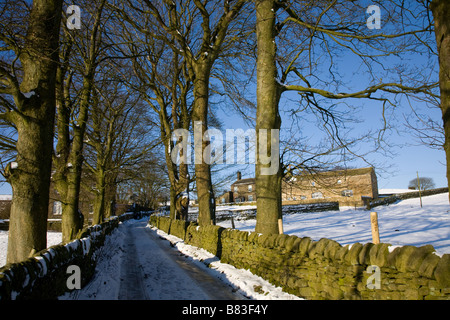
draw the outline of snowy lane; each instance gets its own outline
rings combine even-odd
[[[148,298],[142,280],[143,279],[142,268],[138,262],[138,256],[136,248],[136,240],[131,228],[126,228],[126,236],[124,242],[124,251],[121,264],[120,275],[119,300],[147,300]]]
[[[133,223],[133,234],[139,263],[142,268],[144,288],[149,299],[154,300],[210,300],[237,299],[237,296],[232,293],[232,288],[223,283],[218,279],[207,274],[200,269],[194,264],[183,258],[177,250],[171,247],[169,242],[161,239],[153,230],[146,228],[147,222],[141,220]]]
[[[146,227],[148,218],[138,220],[131,220],[121,223],[118,228],[108,237],[104,245],[99,251],[97,266],[93,279],[81,290],[75,290],[60,297],[61,300],[194,300],[230,300],[241,299],[241,295],[234,293],[234,289],[217,278],[210,275],[189,260],[177,250],[171,246],[169,241],[161,239],[157,232]]]

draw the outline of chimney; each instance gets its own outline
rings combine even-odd
[[[237,179],[238,181],[241,180],[241,173],[239,170],[237,173]]]

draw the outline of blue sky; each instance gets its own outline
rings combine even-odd
[[[0,185],[0,194],[12,194],[12,191],[10,185],[6,183],[4,183]]]
[[[386,147],[388,154],[380,152],[370,154],[367,160],[374,165],[378,178],[378,185],[380,189],[394,188],[399,189],[406,189],[410,181],[416,177],[418,172],[420,177],[429,177],[434,180],[436,187],[447,187],[445,153],[443,149],[439,150],[433,149],[426,145],[420,144],[405,127],[405,116],[411,114],[410,102],[418,113],[422,114],[441,124],[441,111],[437,108],[429,108],[422,102],[401,98],[396,101],[395,108],[391,108],[386,114],[388,123],[393,127],[385,133]],[[347,124],[354,129],[349,133],[356,135],[365,133],[368,128],[379,129],[382,124],[382,102],[363,99],[354,99],[347,102],[357,108],[352,116],[362,122],[358,124]],[[218,113],[218,118],[222,121],[224,136],[226,129],[241,129],[245,130],[249,128],[233,108],[222,105],[221,109]],[[280,105],[282,116],[282,131],[288,127],[289,121],[289,110],[296,107],[298,94],[284,93]],[[351,77],[349,83],[353,92],[365,88],[366,81],[363,75],[354,74],[352,78],[351,67],[358,68],[351,59],[344,59],[344,75]],[[305,114],[303,121],[298,129],[302,136],[313,136],[318,135],[317,123]],[[254,168],[250,164],[243,173],[246,178],[254,175]],[[346,164],[355,167],[365,167],[369,165],[361,160]],[[420,65],[427,57],[412,57],[411,63]],[[255,96],[256,88],[249,88],[249,96]],[[236,171],[244,169],[236,164]],[[370,147],[361,145],[362,150]],[[230,166],[227,170],[234,170]]]
[[[394,141],[398,144],[407,144],[400,147],[396,146],[389,150],[396,154],[391,156],[386,156],[380,153],[372,154],[370,158],[375,162],[384,164],[383,166],[375,167],[378,179],[378,185],[380,189],[395,188],[406,189],[410,180],[415,179],[418,170],[420,176],[433,178],[437,188],[447,186],[445,162],[445,154],[444,150],[436,150],[424,145],[419,145],[409,136],[405,134],[401,135],[392,132],[387,134],[389,139]],[[220,112],[220,118],[223,123],[223,132],[226,129],[236,129],[241,128],[245,130],[248,128],[238,115],[233,112]],[[248,170],[244,172],[245,178],[251,177],[254,173],[252,166],[248,166]],[[364,163],[354,163],[353,166],[368,166]],[[236,171],[241,170],[242,166],[236,165]],[[375,121],[379,121],[375,117]],[[227,170],[232,170],[232,167]]]

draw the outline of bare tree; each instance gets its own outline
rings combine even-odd
[[[134,179],[138,175],[156,144],[152,132],[154,126],[143,103],[141,102],[142,98],[139,92],[127,91],[123,83],[121,65],[117,64],[115,68],[110,65],[104,67],[102,79],[97,82],[93,96],[91,111],[92,115],[87,128],[86,150],[85,155],[86,160],[85,165],[88,170],[90,179],[86,179],[85,184],[86,188],[95,195],[93,222],[95,224],[100,223],[110,216],[113,210],[111,204],[115,202],[116,186],[126,180]]]
[[[17,130],[16,159],[6,167],[5,175],[13,190],[8,246],[7,263],[17,262],[27,258],[31,254],[46,247],[46,237],[50,179],[52,158],[55,106],[55,84],[58,59],[59,34],[62,8],[62,0],[51,1],[35,0],[29,9],[26,2],[3,2],[0,6],[0,41],[2,53],[0,65],[0,78],[1,108],[0,119],[13,124]]]
[[[243,1],[240,6],[236,6],[230,11],[229,5],[224,9],[224,13],[216,26],[215,30],[210,30],[210,13],[205,4],[199,1],[194,1],[194,3],[178,4],[190,9],[196,9],[202,18],[201,29],[196,26],[188,28],[184,35],[180,32],[181,22],[177,13],[177,8],[175,3],[165,3],[165,7],[167,16],[163,16],[162,12],[149,1],[145,1],[147,5],[153,13],[158,23],[175,41],[166,41],[182,54],[187,63],[188,76],[194,84],[194,104],[192,114],[193,126],[197,121],[201,126],[201,138],[203,138],[203,134],[207,129],[209,89],[209,78],[212,65],[217,57],[221,45],[224,39],[229,21],[237,12]],[[199,218],[199,224],[210,224],[214,219],[214,199],[212,189],[210,168],[203,158],[203,151],[207,146],[207,142],[202,139],[197,142],[199,152],[196,153],[196,158],[201,157],[201,162],[196,161],[196,180],[200,211]],[[203,37],[200,33],[201,45],[197,47],[198,53],[193,53],[189,39],[197,30],[203,30]],[[188,14],[192,15],[188,18],[182,18],[194,22],[195,16],[187,10],[182,10]]]
[[[404,116],[405,121],[406,133],[415,138],[415,144],[424,145],[437,150],[444,150],[445,138],[444,128],[442,124],[441,119],[437,120],[430,115],[437,109],[441,113],[439,101],[426,102],[426,108],[420,108],[419,110],[411,105],[411,110],[410,114]]]
[[[110,45],[105,43],[103,34],[107,24],[104,15],[106,0],[97,1],[84,3],[83,8],[85,12],[90,14],[91,18],[83,17],[81,30],[69,30],[64,27],[64,35],[67,42],[62,53],[62,62],[58,72],[57,102],[58,100],[57,117],[58,141],[56,147],[56,154],[54,160],[56,169],[53,180],[61,198],[62,206],[62,223],[63,241],[69,241],[76,237],[83,227],[83,218],[78,209],[82,172],[84,140],[93,90],[99,62],[105,60],[106,50]]]
[[[158,209],[160,205],[169,194],[170,190],[170,184],[168,180],[167,168],[165,164],[164,157],[161,153],[154,150],[145,161],[142,161],[139,166],[139,170],[129,171],[130,177],[126,184],[136,196],[136,204],[143,208],[154,210]]]
[[[263,0],[261,1],[256,1],[256,32],[258,48],[257,55],[257,105],[256,126],[257,150],[255,172],[256,183],[257,221],[255,231],[261,233],[279,233],[277,220],[281,217],[281,176],[279,150],[273,149],[273,145],[279,137],[273,136],[274,132],[279,131],[281,126],[281,119],[278,107],[282,92],[281,87],[277,81],[276,52],[276,46],[275,42],[276,32],[276,3],[272,0]],[[271,161],[264,163],[262,157],[266,158],[267,154],[262,154],[261,149],[271,153]],[[271,166],[276,167],[276,172],[262,172],[269,171]],[[268,137],[260,134],[263,130],[267,132]],[[265,137],[266,141],[263,141],[261,137]],[[273,155],[274,150],[279,153]]]
[[[419,178],[415,178],[409,182],[408,187],[410,189],[412,189],[419,190],[419,186],[420,186],[420,190],[429,190],[435,188],[435,184],[432,178],[426,177],[421,177],[418,179]]]
[[[193,138],[196,142],[196,159],[195,170],[197,190],[199,205],[199,223],[203,225],[214,223],[215,212],[214,195],[212,187],[210,165],[202,155],[210,142],[202,138],[208,127],[209,95],[210,76],[215,62],[218,58],[227,40],[228,28],[246,2],[241,0],[221,4],[217,1],[204,2],[195,0],[187,2],[166,1],[158,4],[145,0],[138,4],[129,2],[129,6],[134,10],[142,14],[151,13],[153,17],[147,20],[156,26],[156,28],[147,28],[146,39],[158,39],[171,48],[174,59],[182,59],[185,66],[183,70],[185,80],[193,84],[193,98],[192,113],[190,119],[193,127],[197,124],[200,132]],[[127,19],[130,23],[131,19]]]
[[[434,17],[435,34],[439,59],[439,64],[440,68],[439,73],[440,101],[440,106],[442,113],[445,140],[444,143],[444,149],[446,153],[448,186],[450,190],[450,38],[449,34],[450,28],[450,24],[448,18],[450,14],[450,4],[448,1],[440,0],[433,0],[431,3],[430,8]]]
[[[138,8],[122,6],[115,9],[123,19],[121,37],[123,44],[123,55],[129,57],[131,75],[126,82],[129,89],[140,93],[143,101],[149,106],[149,111],[154,114],[160,130],[160,140],[164,147],[164,155],[170,186],[171,217],[175,219],[187,219],[188,201],[186,196],[191,180],[188,169],[187,159],[179,163],[173,162],[172,155],[174,148],[173,134],[179,130],[189,133],[192,110],[192,83],[189,79],[186,62],[178,50],[174,50],[172,46],[158,39],[164,32],[150,22],[155,18],[147,12],[137,11],[143,13],[138,20],[133,12]],[[176,142],[183,143],[182,139],[188,140],[188,136],[179,135]],[[186,155],[180,154],[181,159]],[[172,39],[172,44],[176,40]]]
[[[306,110],[316,115],[332,143],[328,150],[333,154],[339,151],[367,161],[353,149],[363,136],[351,139],[345,138],[346,116],[354,108],[349,100],[364,99],[378,101],[380,105],[380,115],[385,125],[375,134],[366,134],[366,139],[375,136],[377,140],[373,139],[379,146],[389,125],[389,120],[386,116],[389,107],[394,108],[398,103],[397,96],[425,96],[438,97],[436,92],[437,84],[430,75],[429,66],[421,66],[421,69],[410,66],[390,63],[389,57],[420,53],[427,53],[428,48],[421,45],[428,42],[431,25],[421,4],[394,0],[376,4],[383,8],[383,22],[386,26],[379,32],[370,30],[361,16],[367,9],[361,1],[320,1],[312,0],[303,2],[289,1],[260,1],[257,5],[267,5],[266,17],[261,19],[264,23],[276,19],[266,33],[272,36],[271,41],[265,40],[264,53],[279,51],[275,57],[267,58],[267,65],[276,67],[266,79],[265,83],[271,83],[271,90],[279,90],[278,99],[273,95],[271,107],[263,107],[268,113],[267,119],[275,119],[270,110],[277,110],[275,106],[281,94],[290,91],[298,93],[299,97],[298,108],[293,109],[292,115],[296,117],[304,116]],[[344,82],[337,62],[338,56],[352,55],[359,61],[367,76],[364,80],[367,84],[361,88],[356,89],[354,84]],[[274,233],[280,213],[272,210],[266,214],[271,218],[263,223],[271,226]],[[274,207],[279,200],[276,196],[264,196],[265,199],[271,199]],[[265,208],[258,205],[258,216],[266,216],[261,212]],[[300,169],[307,159],[303,158],[297,163]],[[315,159],[326,153],[320,153],[311,157]],[[266,89],[261,98],[269,96]],[[258,60],[261,58],[258,47]],[[420,12],[419,18],[415,15]]]

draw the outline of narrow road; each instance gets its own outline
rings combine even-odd
[[[143,285],[143,278],[136,250],[135,239],[133,235],[132,228],[129,227],[125,229],[126,235],[123,246],[124,252],[122,257],[120,277],[120,286],[118,300],[147,300],[148,298],[146,291]]]
[[[122,258],[120,276],[119,300],[142,300],[146,299],[155,300],[236,300],[240,297],[233,292],[231,287],[206,272],[182,256],[175,248],[171,247],[169,242],[160,238],[155,231],[145,227],[148,222],[144,220],[126,222],[120,227],[125,227],[124,231],[126,235],[123,245],[124,252]]]

